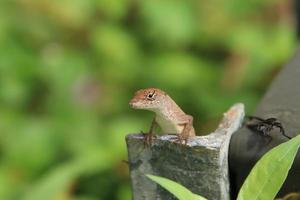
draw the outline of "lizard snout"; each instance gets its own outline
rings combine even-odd
[[[137,100],[133,99],[131,99],[129,103],[130,106],[133,107],[134,107],[137,102]]]

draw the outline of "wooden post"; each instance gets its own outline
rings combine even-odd
[[[195,193],[203,196],[211,200],[230,200],[229,188],[230,188],[228,168],[228,149],[231,136],[240,126],[244,117],[244,108],[243,104],[236,104],[230,108],[228,112],[224,114],[224,117],[216,131],[206,136],[198,136],[188,141],[187,145],[181,145],[173,142],[176,136],[172,135],[167,135],[159,136],[153,142],[152,147],[145,147],[142,134],[132,134],[127,136],[126,139],[128,150],[129,163],[133,197],[134,200],[176,199],[171,194],[147,178],[144,174],[153,174],[168,178],[177,182],[183,185]]]

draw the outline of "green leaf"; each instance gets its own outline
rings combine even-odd
[[[173,181],[166,178],[161,177],[147,174],[149,175],[145,175],[149,178],[163,187],[170,192],[180,200],[206,200],[206,198],[205,198],[193,193],[189,190],[183,186]]]
[[[286,142],[279,145],[268,152],[260,159],[251,171],[244,183],[240,191],[238,196],[238,200],[254,200],[259,199],[270,200],[274,199],[279,190],[284,182],[287,176],[297,152],[300,145],[300,134],[298,136]]]

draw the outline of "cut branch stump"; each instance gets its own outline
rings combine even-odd
[[[230,186],[228,167],[228,151],[231,135],[241,126],[244,116],[244,105],[239,103],[234,105],[225,114],[218,128],[211,134],[204,136],[198,136],[188,141],[186,145],[175,143],[176,135],[168,135],[158,136],[153,141],[151,147],[144,146],[144,138],[142,134],[131,134],[126,137],[128,151],[130,174],[131,178],[133,199],[138,200],[152,200],[163,199],[161,200],[176,199],[171,194],[146,177],[145,174],[152,174],[168,178],[177,182],[186,187],[194,193],[201,195],[210,200],[230,200],[229,190]]]

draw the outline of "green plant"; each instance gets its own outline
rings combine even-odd
[[[253,168],[248,176],[239,192],[237,200],[256,200],[260,199],[269,200],[273,200],[284,182],[286,178],[300,146],[300,134],[298,136],[286,142],[281,144],[267,152],[256,164]],[[151,179],[169,191],[180,200],[192,199],[192,195],[197,195],[193,198],[206,199],[193,193],[179,184],[168,179],[156,176],[150,175],[146,175]]]
[[[205,200],[207,199],[203,197],[193,193],[189,190],[183,186],[173,181],[166,178],[161,177],[152,175],[147,175],[147,177],[159,184],[170,192],[180,200]]]
[[[214,129],[223,111],[235,102],[244,102],[248,113],[252,112],[267,87],[280,68],[293,54],[297,44],[294,24],[290,23],[294,13],[289,1],[252,0],[248,1],[224,0],[199,1],[161,0],[142,1],[120,0],[22,0],[0,0],[0,199],[10,200],[21,199],[37,199],[50,200],[56,198],[130,200],[131,195],[127,165],[120,161],[127,158],[126,147],[124,140],[125,134],[148,130],[151,114],[146,112],[134,112],[128,108],[128,101],[137,89],[148,87],[158,87],[167,91],[186,112],[196,117],[194,125],[198,133],[204,134]],[[95,154],[99,156],[83,163],[85,157]]]
[[[287,176],[296,155],[300,145],[300,134],[298,136],[274,148],[264,155],[253,168],[244,183],[240,191],[239,190],[238,200],[245,200],[252,199],[250,200],[262,199],[271,200],[275,197],[285,180]]]

